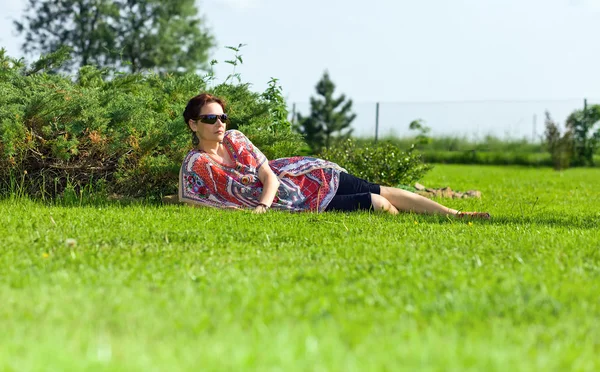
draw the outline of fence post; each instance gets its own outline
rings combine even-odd
[[[537,114],[534,114],[533,119],[532,139],[532,143],[535,143],[536,131],[537,118]]]
[[[375,129],[375,142],[379,141],[378,140],[379,124],[379,111],[380,105],[378,101],[376,104],[376,110]]]

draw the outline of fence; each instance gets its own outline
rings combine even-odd
[[[423,119],[426,125],[431,128],[431,135],[435,137],[442,136],[452,136],[465,137],[471,140],[478,140],[490,135],[505,139],[526,139],[532,142],[540,142],[544,132],[545,111],[547,111],[555,121],[563,125],[569,114],[584,107],[584,99],[568,99],[566,100],[494,101],[421,102],[391,102],[369,103],[361,102],[353,104],[353,112],[358,115],[352,124],[353,136],[362,137],[381,138],[390,136],[397,137],[411,136],[417,134],[409,130],[409,124],[416,119]],[[310,115],[310,103],[304,102],[290,105],[290,117],[294,119],[294,113],[300,113],[304,116]],[[600,104],[600,99],[587,99],[587,105]]]

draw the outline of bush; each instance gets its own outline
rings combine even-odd
[[[360,146],[354,140],[350,139],[345,142],[323,151],[318,157],[332,161],[347,169],[349,173],[372,182],[387,186],[412,185],[422,177],[432,167],[423,163],[420,154],[416,151],[414,145],[405,151],[390,142],[378,142]]]
[[[233,127],[246,131],[251,140],[271,158],[295,155],[305,145],[300,136],[292,132],[290,122],[280,120],[287,115],[280,88],[272,81],[268,90],[262,94],[250,91],[248,84],[222,84],[209,89],[204,78],[194,74],[169,75],[143,74],[124,74],[105,69],[100,70],[89,66],[84,67],[73,77],[56,74],[51,71],[69,56],[64,50],[44,57],[28,69],[19,61],[9,58],[2,49],[0,55],[0,195],[14,191],[15,179],[26,186],[25,194],[40,196],[61,194],[69,185],[77,189],[89,187],[92,182],[103,184],[106,192],[133,197],[153,197],[176,192],[179,168],[186,152],[191,148],[191,135],[181,116],[188,99],[204,90],[224,98],[230,105],[229,112]],[[21,182],[25,174],[27,179]]]

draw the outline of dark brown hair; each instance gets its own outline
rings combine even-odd
[[[210,103],[218,103],[222,108],[225,113],[226,107],[224,100],[206,93],[203,93],[190,99],[183,113],[183,117],[189,128],[189,120],[197,120],[200,114],[202,107]]]
[[[207,93],[202,93],[190,99],[183,113],[183,117],[186,124],[190,129],[189,120],[197,120],[200,114],[202,107],[210,103],[218,103],[222,108],[224,113],[226,110],[226,105],[223,99],[213,96]],[[192,132],[192,141],[195,146],[198,144],[198,139],[195,133]]]

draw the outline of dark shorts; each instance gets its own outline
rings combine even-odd
[[[347,173],[341,172],[339,180],[339,187],[334,197],[325,210],[326,211],[345,211],[368,210],[372,208],[371,194],[380,194],[380,185],[375,184],[354,176]]]

